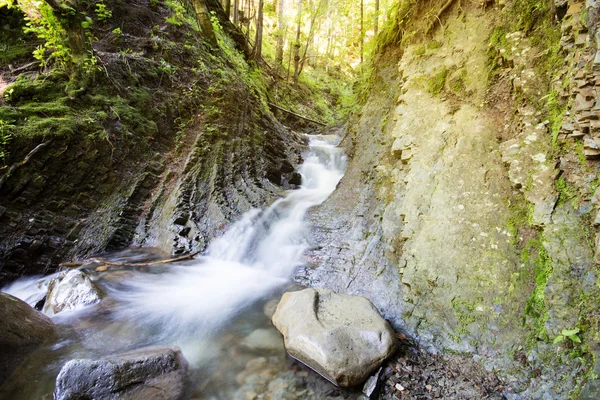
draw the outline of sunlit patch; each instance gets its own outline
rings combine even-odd
[[[5,89],[8,87],[8,81],[5,80],[4,76],[0,71],[0,96],[3,96],[4,94]]]

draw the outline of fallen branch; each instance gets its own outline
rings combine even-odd
[[[268,103],[269,106],[294,116],[308,121],[322,126],[326,126],[326,124],[301,115],[281,107],[272,103]]]
[[[13,164],[5,174],[5,175],[0,178],[0,190],[9,176],[13,174],[16,170],[29,162],[32,156],[39,152],[51,142],[51,139],[42,143],[37,146],[26,155],[24,159],[20,162]]]
[[[17,68],[9,70],[12,74],[17,73],[19,73],[28,69],[35,66],[36,68],[39,64],[38,60],[33,62],[31,62]]]
[[[59,265],[61,267],[72,268],[81,267],[93,263],[97,263],[99,262],[103,264],[103,266],[114,267],[144,267],[164,264],[171,263],[193,259],[197,255],[201,252],[199,251],[194,253],[171,259],[151,262],[145,263],[127,263],[111,262],[96,258],[86,260],[78,262],[63,263]]]

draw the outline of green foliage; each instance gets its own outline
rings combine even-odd
[[[39,61],[41,66],[45,66],[52,60],[62,66],[66,66],[71,60],[72,52],[68,42],[68,35],[60,19],[46,3],[42,3],[39,7],[39,12],[41,17],[34,20],[29,17],[25,17],[26,21],[25,33],[32,33],[42,40],[43,44],[38,46],[33,53],[35,59]],[[51,54],[46,58],[47,52]],[[72,10],[73,15],[76,12]]]
[[[101,2],[95,4],[96,8],[95,7],[95,12],[98,20],[100,21],[104,21],[109,19],[112,18],[112,11],[107,7],[105,3]]]
[[[165,21],[170,24],[179,27],[183,26],[184,24],[190,27],[196,31],[200,31],[200,27],[197,20],[189,14],[184,6],[180,1],[176,0],[165,0],[165,4],[173,14],[166,18]]]
[[[581,340],[577,335],[580,331],[579,327],[574,329],[570,330],[562,330],[561,335],[559,335],[554,339],[553,343],[556,344],[561,342],[565,340],[565,338],[571,339],[570,340],[574,343],[582,344]]]

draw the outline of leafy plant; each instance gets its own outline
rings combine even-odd
[[[565,330],[567,329],[562,330],[561,335],[559,335],[554,339],[553,343],[555,344],[559,343],[563,341],[567,338],[571,340],[574,343],[581,343],[581,339],[576,335],[580,332],[580,328],[576,328],[571,330]]]
[[[111,10],[107,8],[106,4],[100,2],[95,4],[96,6],[95,12],[99,21],[104,21],[110,19],[112,16],[112,12]]]

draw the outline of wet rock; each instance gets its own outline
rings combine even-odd
[[[176,400],[185,398],[189,387],[188,364],[179,349],[167,347],[150,347],[99,360],[78,359],[67,362],[58,375],[54,395],[55,400],[68,400],[83,399],[106,400],[120,399],[137,400]]]
[[[283,344],[280,335],[273,329],[256,329],[249,335],[244,338],[241,342],[241,344],[251,350],[274,351],[279,351],[283,349]]]
[[[79,307],[95,304],[101,301],[102,296],[99,290],[87,275],[81,271],[74,270],[67,273],[61,281],[53,280],[49,286],[49,291],[43,311],[49,315],[53,315],[65,311],[73,310]]]
[[[295,172],[294,172],[289,180],[289,183],[295,185],[301,185],[302,183],[302,177],[299,173]]]
[[[264,304],[263,310],[264,314],[271,320],[273,316],[279,303],[280,299],[277,298],[275,299],[270,300]]]
[[[290,355],[306,364],[337,385],[346,387],[356,385],[365,381],[372,372],[380,366],[382,362],[396,351],[397,343],[393,330],[368,299],[362,297],[337,294],[327,289],[306,289],[301,291],[284,293],[273,318],[273,323],[283,333],[286,348]]]
[[[23,360],[43,342],[54,337],[55,331],[54,325],[49,318],[32,308],[24,302],[12,296],[5,293],[0,293],[0,385]]]

